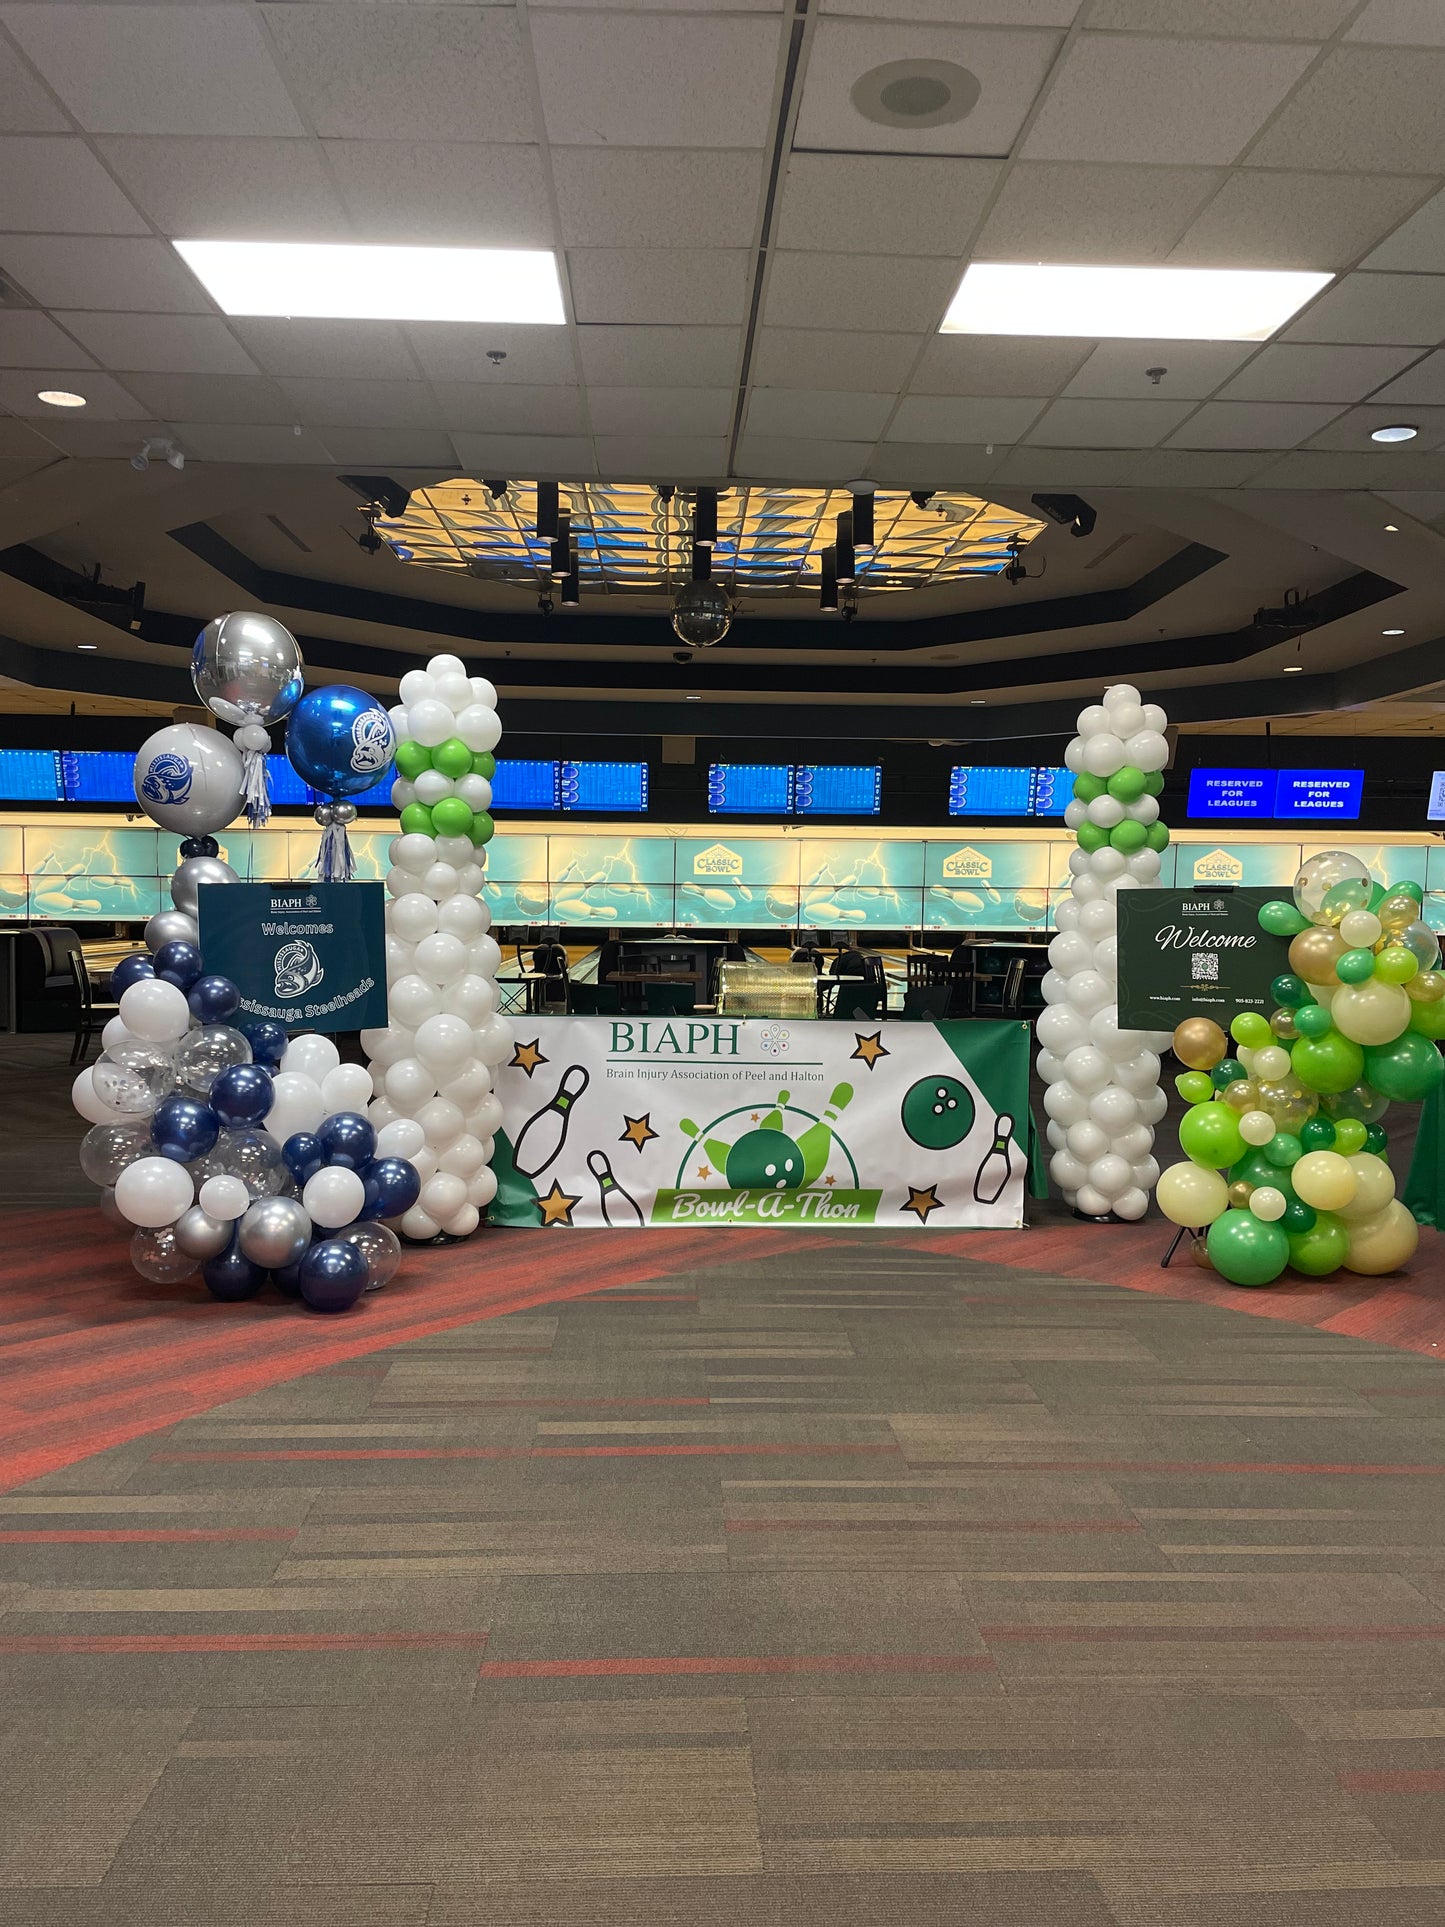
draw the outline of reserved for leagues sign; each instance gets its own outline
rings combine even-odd
[[[384,911],[385,891],[382,883],[302,883],[206,884],[198,891],[200,943],[208,970],[229,977],[240,989],[243,1011],[294,1027],[333,1032],[385,1027],[387,1020]]]
[[[1238,1011],[1273,1008],[1270,985],[1274,977],[1288,970],[1288,940],[1262,931],[1258,921],[1259,906],[1282,895],[1279,890],[1261,887],[1196,886],[1192,889],[1143,889],[1121,892],[1117,899],[1119,1025],[1124,1028],[1170,1030],[1189,1015],[1208,1015],[1225,1026]]]

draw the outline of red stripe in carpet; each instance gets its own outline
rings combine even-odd
[[[1157,1626],[1141,1624],[1097,1627],[1002,1625],[980,1626],[979,1635],[989,1644],[1110,1643],[1127,1642],[1195,1644],[1308,1643],[1341,1643],[1445,1640],[1445,1625],[1347,1626]]]
[[[1428,1793],[1445,1791],[1445,1769],[1402,1769],[1398,1770],[1367,1770],[1343,1772],[1337,1775],[1337,1783],[1343,1790],[1359,1793]]]
[[[862,1674],[881,1673],[981,1673],[994,1671],[994,1662],[986,1656],[887,1654],[846,1654],[814,1656],[793,1655],[620,1658],[543,1661],[484,1662],[479,1671],[482,1678],[563,1678],[710,1675]]]
[[[898,1454],[896,1444],[873,1444],[792,1442],[737,1445],[708,1444],[553,1447],[327,1448],[244,1450],[157,1451],[148,1457],[154,1464],[316,1461],[460,1460],[617,1457],[738,1456],[772,1455],[825,1456],[856,1454]]]

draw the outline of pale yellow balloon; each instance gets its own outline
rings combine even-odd
[[[1337,980],[1333,981],[1315,983],[1311,985],[1311,992],[1316,1002],[1326,1009],[1330,1009],[1340,986]]]
[[[1339,1208],[1337,1215],[1347,1223],[1362,1222],[1380,1213],[1395,1196],[1395,1174],[1383,1159],[1368,1152],[1352,1154],[1346,1159],[1357,1180],[1355,1196],[1347,1206]]]
[[[1221,1172],[1186,1161],[1165,1168],[1157,1182],[1155,1196],[1162,1214],[1179,1226],[1200,1227],[1211,1223],[1224,1212],[1228,1204],[1228,1186]]]
[[[1264,1110],[1250,1110],[1239,1117],[1239,1131],[1245,1142],[1253,1146],[1262,1146],[1270,1142],[1277,1130],[1276,1120]]]
[[[1339,924],[1340,934],[1349,948],[1372,948],[1381,939],[1382,925],[1372,911],[1358,909],[1347,914]]]
[[[1350,1225],[1343,1265],[1345,1269],[1360,1275],[1380,1275],[1404,1266],[1414,1253],[1418,1243],[1418,1227],[1407,1207],[1398,1200],[1393,1200],[1374,1216]]]
[[[1286,1077],[1291,1070],[1292,1062],[1289,1052],[1276,1045],[1268,1045],[1255,1050],[1250,1068],[1251,1075],[1259,1082],[1277,1082]]]
[[[1274,1222],[1283,1216],[1287,1206],[1287,1201],[1283,1192],[1275,1187],[1266,1185],[1255,1188],[1250,1197],[1248,1207],[1255,1217],[1267,1222]]]
[[[1302,1201],[1318,1210],[1337,1212],[1351,1202],[1357,1187],[1357,1176],[1346,1158],[1333,1151],[1309,1152],[1296,1161],[1290,1173],[1295,1192]]]
[[[1408,1026],[1411,1004],[1403,986],[1370,979],[1362,983],[1341,985],[1330,1008],[1336,1028],[1346,1037],[1362,1045],[1381,1045],[1399,1036]]]

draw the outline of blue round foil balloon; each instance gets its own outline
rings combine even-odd
[[[242,1254],[234,1240],[225,1251],[203,1262],[200,1275],[213,1298],[228,1302],[238,1302],[253,1296],[261,1289],[266,1273]]]
[[[188,1003],[193,1014],[201,1025],[224,1023],[238,1010],[241,1001],[239,991],[233,982],[222,975],[200,975],[187,990]]]
[[[161,1155],[178,1162],[188,1163],[212,1150],[218,1139],[220,1127],[219,1119],[206,1103],[181,1093],[162,1098],[151,1118],[151,1133],[154,1146]]]
[[[300,1261],[298,1269],[301,1295],[311,1309],[325,1313],[337,1313],[350,1309],[364,1293],[369,1274],[366,1258],[357,1246],[332,1239],[313,1243]]]
[[[304,1186],[307,1181],[326,1165],[327,1160],[324,1146],[316,1134],[301,1132],[288,1137],[282,1145],[282,1157],[290,1174],[297,1184]]]
[[[233,1126],[258,1125],[271,1110],[274,1093],[271,1074],[262,1066],[249,1063],[232,1066],[220,1072],[213,1082],[209,1095],[210,1106],[223,1123]]]
[[[396,732],[389,713],[376,697],[356,687],[340,684],[321,687],[301,697],[287,722],[286,753],[292,766],[303,781],[327,797],[348,797],[369,789],[383,781],[393,763],[396,747]]]
[[[362,1171],[374,1157],[376,1145],[375,1130],[366,1118],[356,1113],[338,1112],[327,1118],[322,1124],[318,1134],[327,1164]]]
[[[153,957],[155,974],[164,981],[170,983],[188,993],[204,971],[200,949],[195,944],[181,939],[162,944]]]
[[[418,1201],[421,1185],[420,1174],[408,1160],[397,1157],[385,1157],[371,1161],[361,1172],[364,1188],[363,1219],[379,1219],[398,1216]]]
[[[147,952],[136,952],[120,960],[113,968],[110,977],[111,995],[117,999],[136,982],[156,976],[155,962]]]
[[[278,1068],[289,1041],[288,1033],[284,1025],[271,1019],[263,1018],[243,1012],[235,1021],[233,1027],[239,1030],[251,1044],[253,1059],[271,1069]]]

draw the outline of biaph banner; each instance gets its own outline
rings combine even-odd
[[[1263,886],[1215,886],[1180,889],[1143,888],[1120,893],[1117,902],[1118,1022],[1127,1029],[1171,1030],[1188,1016],[1213,1016],[1224,1028],[1240,1010],[1270,1010],[1275,1002],[1269,987],[1275,977],[1289,969],[1288,940],[1261,930],[1258,919],[1259,907],[1283,893]]]
[[[488,1217],[507,1226],[829,1225],[1018,1227],[1022,1220],[1027,1165],[1029,1026],[1021,1022],[884,1022],[871,1028],[837,1021],[639,1017],[537,1017],[519,1023],[514,1057],[494,1077],[504,1116],[492,1160],[499,1187]]]
[[[209,969],[230,978],[241,992],[242,1010],[296,1027],[332,1033],[384,1026],[387,1022],[384,887],[381,883],[281,883],[202,885],[198,892],[200,943]]]

